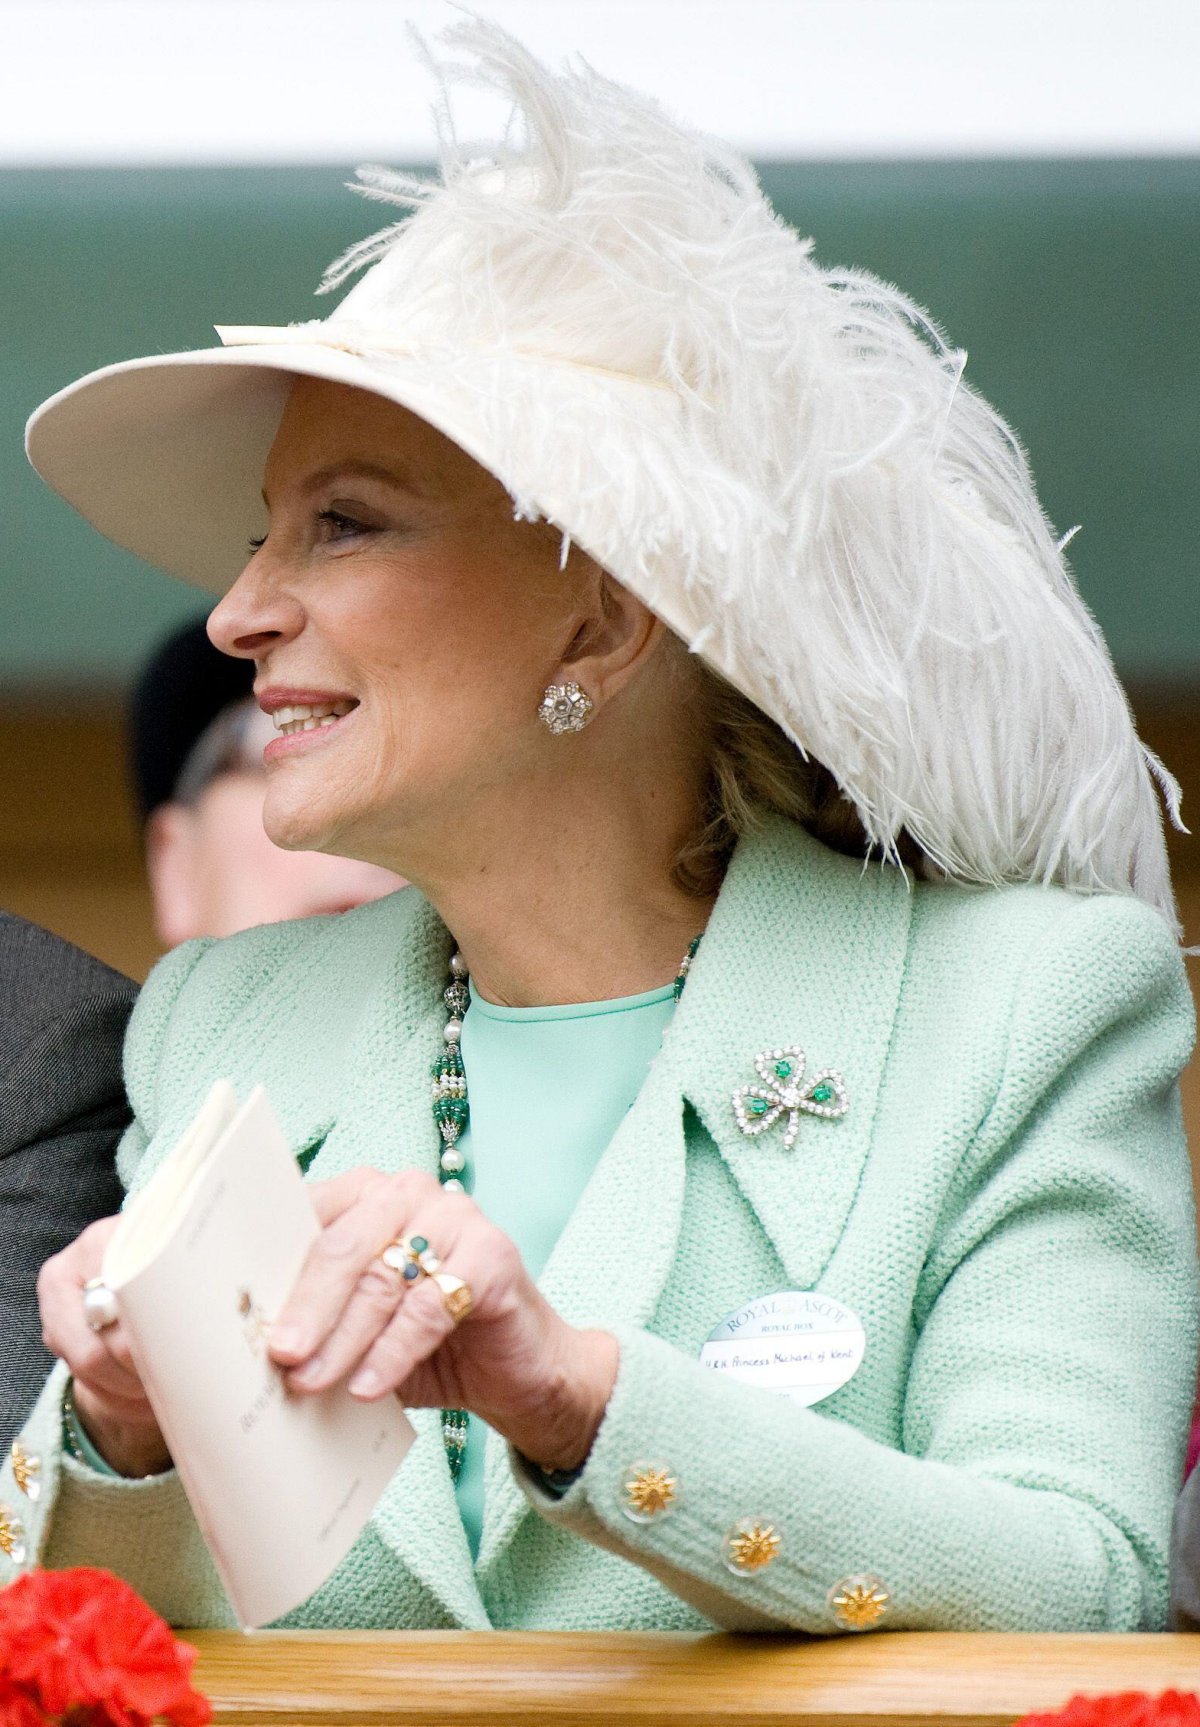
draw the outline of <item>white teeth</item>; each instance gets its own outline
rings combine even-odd
[[[272,719],[276,730],[283,735],[291,735],[296,732],[330,726],[350,712],[356,704],[352,701],[340,700],[329,704],[297,704],[280,707],[273,712]]]

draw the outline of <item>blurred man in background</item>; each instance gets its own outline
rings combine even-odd
[[[376,866],[317,853],[287,853],[271,843],[261,826],[265,779],[261,751],[275,735],[273,724],[252,699],[254,665],[218,653],[198,620],[171,637],[152,658],[134,690],[131,712],[131,741],[134,784],[145,833],[147,863],[158,937],[168,948],[197,935],[224,936],[253,925],[349,909],[406,885],[399,877]]]

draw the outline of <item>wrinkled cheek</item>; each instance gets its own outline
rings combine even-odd
[[[374,724],[364,728],[343,747],[331,748],[327,761],[310,763],[314,781],[310,818],[320,833],[312,845],[339,855],[358,855],[375,850],[377,841],[388,836],[423,791],[434,792],[438,784],[437,752],[425,763],[413,760],[412,741],[397,715],[382,721],[373,715]]]

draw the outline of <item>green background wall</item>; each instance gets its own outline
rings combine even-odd
[[[1071,552],[1076,575],[1126,674],[1139,682],[1200,679],[1200,599],[1196,575],[1200,520],[1200,160],[772,165],[762,173],[780,212],[815,239],[822,261],[863,266],[905,287],[970,354],[968,376],[1016,426],[1029,450],[1047,512],[1060,527],[1084,524]],[[85,370],[130,355],[211,344],[213,322],[282,322],[323,313],[329,303],[308,298],[327,260],[386,215],[344,191],[345,172],[326,167],[273,169],[0,170],[0,687],[102,688],[122,685],[147,649],[172,622],[198,609],[198,596],[102,541],[26,469],[21,449],[22,422],[36,402]]]

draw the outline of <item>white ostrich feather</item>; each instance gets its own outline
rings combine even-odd
[[[825,270],[766,202],[750,165],[735,152],[674,122],[657,104],[579,65],[551,73],[495,24],[474,18],[446,32],[465,65],[433,62],[445,92],[438,113],[442,177],[429,181],[376,166],[359,169],[359,191],[409,213],[338,258],[321,284],[328,292],[371,265],[327,323],[402,332],[410,352],[465,379],[488,377],[487,360],[518,353],[642,381],[604,396],[581,389],[576,413],[540,405],[536,390],[479,390],[479,411],[519,514],[549,514],[537,476],[553,473],[574,501],[551,518],[661,614],[833,773],[881,854],[894,858],[904,829],[948,877],[979,883],[1058,882],[1078,891],[1134,892],[1174,919],[1155,781],[1177,820],[1178,786],[1140,741],[1099,630],[1080,599],[1014,433],[962,377],[965,358],[903,293],[863,272]],[[465,78],[507,98],[513,115],[502,136],[481,146],[455,137],[448,89]]]

